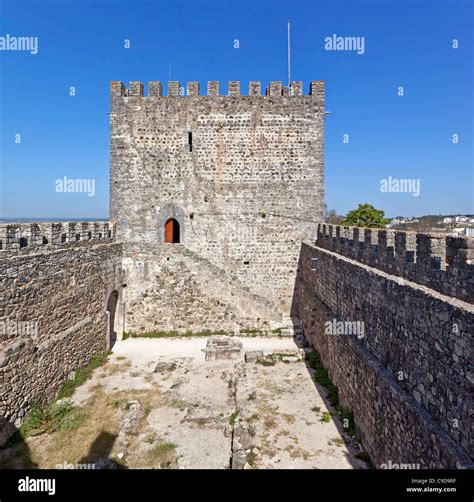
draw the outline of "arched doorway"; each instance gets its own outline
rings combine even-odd
[[[177,220],[173,218],[169,218],[165,223],[164,232],[164,243],[180,243],[180,226]]]
[[[118,297],[118,293],[115,289],[110,295],[107,304],[107,315],[108,333],[107,331],[108,339],[109,349],[111,349],[115,343],[117,339],[117,333],[115,329],[115,322],[117,306]]]

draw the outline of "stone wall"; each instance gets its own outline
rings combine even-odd
[[[55,396],[62,383],[76,370],[85,366],[93,356],[105,352],[110,344],[107,303],[113,291],[117,291],[118,303],[115,318],[115,331],[120,334],[122,329],[121,294],[121,272],[122,244],[114,242],[108,233],[86,241],[76,241],[75,232],[73,241],[64,242],[32,245],[31,241],[20,249],[8,248],[0,253],[0,416],[9,422],[18,424],[23,420],[34,402],[45,404]],[[72,228],[67,224],[42,224],[41,229],[49,235],[52,230]],[[28,233],[28,225],[17,226],[17,236]]]
[[[86,241],[96,242],[98,240],[111,240],[115,239],[115,225],[106,221],[88,221],[86,222],[60,222],[22,223],[0,224],[0,251],[3,251],[2,256],[5,256],[5,252],[22,253],[30,253],[33,247],[35,251],[48,250],[54,248],[67,246],[69,247],[73,244],[80,244]]]
[[[280,314],[271,301],[255,294],[246,286],[240,283],[237,277],[226,273],[212,262],[191,251],[181,244],[170,245],[162,244],[126,243],[124,247],[124,257],[123,261],[124,279],[123,298],[126,314],[124,331],[136,333],[158,331],[198,332],[204,330],[234,332],[257,329],[265,332],[281,326],[282,322]]]
[[[149,95],[145,96],[141,82],[131,82],[128,89],[120,82],[111,82],[111,174],[110,179],[111,219],[117,223],[117,237],[127,243],[146,243],[151,248],[164,242],[164,224],[170,218],[175,218],[180,224],[180,245],[193,254],[189,266],[181,259],[182,249],[175,249],[181,267],[179,280],[192,280],[193,260],[202,259],[212,264],[212,274],[207,277],[210,290],[216,290],[223,275],[229,288],[236,287],[232,294],[239,296],[244,288],[263,300],[255,303],[250,323],[273,322],[275,310],[281,316],[289,313],[301,240],[316,235],[317,223],[323,216],[324,128],[324,82],[311,82],[309,95],[303,95],[301,82],[294,82],[289,90],[277,82],[272,82],[265,97],[260,95],[260,82],[251,82],[248,96],[240,96],[240,82],[228,83],[228,96],[220,96],[219,82],[209,82],[207,96],[200,95],[198,83],[188,82],[185,96],[181,96],[179,82],[168,83],[168,96],[163,96],[161,82],[149,82]],[[154,294],[155,308],[168,311],[175,304],[177,316],[189,311],[179,322],[183,324],[204,321],[200,328],[208,328],[209,313],[203,309],[205,303],[189,302],[189,298],[175,296],[171,304],[168,297]],[[133,283],[134,272],[130,270],[127,296],[134,305],[133,325],[148,324],[147,318],[139,319],[141,296],[132,297],[130,292],[141,288]],[[176,280],[173,267],[161,268],[160,287]],[[170,324],[159,320],[157,328],[165,328]],[[143,306],[151,306],[150,294]],[[268,318],[268,301],[273,305]],[[149,261],[155,258],[155,252],[150,252]],[[239,309],[235,310],[230,315],[239,316]]]
[[[363,443],[376,465],[409,463],[431,468],[473,466],[471,403],[474,380],[472,361],[474,306],[470,303],[446,296],[432,289],[320,247],[305,242],[302,246],[293,309],[293,313],[299,315],[303,323],[305,335],[319,352],[332,380],[338,388],[341,404],[353,411],[357,428]],[[363,331],[347,330],[342,334],[333,334],[326,323],[333,320],[345,322],[363,322]]]
[[[328,249],[394,275],[405,277],[413,281],[450,296],[472,302],[474,297],[474,239],[466,237],[453,237],[438,233],[432,234],[330,225],[319,224],[316,243],[320,247]]]

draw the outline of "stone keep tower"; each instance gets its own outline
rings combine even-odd
[[[240,95],[240,82],[229,82],[227,96],[221,95],[219,82],[208,82],[207,95],[200,95],[199,82],[188,82],[185,93],[179,82],[168,82],[168,95],[164,97],[161,82],[149,82],[147,97],[142,82],[130,82],[128,89],[120,82],[111,82],[110,137],[110,219],[116,223],[117,239],[124,242],[125,302],[125,331],[180,330],[259,329],[267,331],[279,327],[290,312],[301,242],[305,239],[314,239],[323,216],[324,192],[324,81],[312,81],[305,96],[301,82],[292,82],[289,89],[273,81],[262,96],[260,82],[250,82],[249,95]]]

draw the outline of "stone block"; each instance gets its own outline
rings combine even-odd
[[[205,354],[205,361],[228,359],[236,359],[240,358],[242,349],[242,342],[233,338],[224,336],[220,337],[212,337],[207,340],[206,348],[202,350]]]
[[[256,350],[254,351],[247,351],[245,354],[245,362],[248,363],[255,363],[264,358],[264,354],[262,350]]]

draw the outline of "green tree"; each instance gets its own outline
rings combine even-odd
[[[358,208],[348,212],[345,218],[341,223],[341,225],[374,228],[384,228],[389,223],[389,219],[384,218],[384,211],[380,210],[369,204],[359,204]]]

